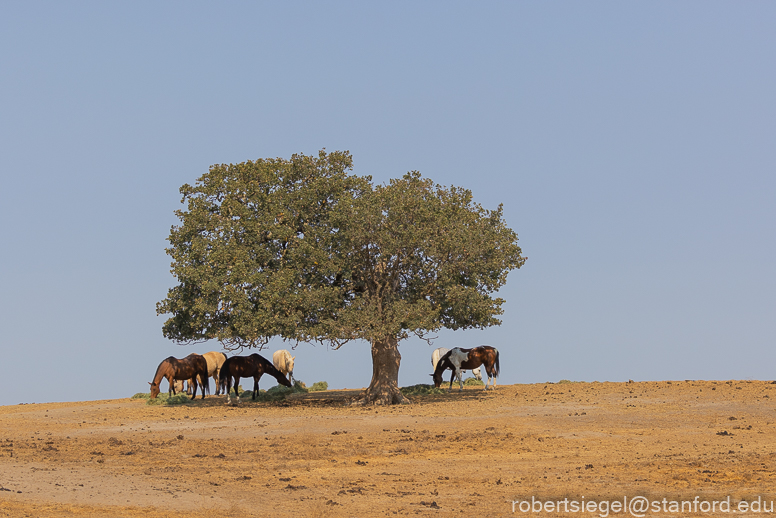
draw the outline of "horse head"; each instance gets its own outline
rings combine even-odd
[[[150,396],[153,400],[154,399],[158,396],[160,392],[159,385],[160,384],[156,383],[149,382],[150,387],[151,385]]]
[[[281,384],[287,387],[293,387],[293,384],[281,373],[279,373],[279,376],[276,376],[277,381]]]

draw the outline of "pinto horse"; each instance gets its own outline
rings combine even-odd
[[[435,387],[439,388],[443,380],[442,376],[445,370],[452,369],[452,374],[448,391],[452,390],[452,384],[454,379],[458,378],[460,386],[460,390],[463,390],[463,385],[460,374],[462,369],[472,370],[484,364],[488,377],[488,381],[485,386],[486,391],[492,379],[492,388],[495,389],[496,383],[496,379],[500,372],[499,357],[499,353],[497,349],[486,345],[482,345],[471,349],[454,348],[440,358],[432,375]]]
[[[207,373],[207,363],[204,357],[193,353],[182,359],[178,359],[171,356],[162,361],[158,367],[153,382],[148,382],[151,386],[151,398],[156,398],[160,392],[159,384],[163,378],[167,379],[173,393],[175,393],[175,380],[188,380],[193,387],[193,393],[192,400],[196,398],[197,382],[197,378],[201,379],[202,393],[202,399],[204,399],[206,390],[209,392],[209,385]]]
[[[227,395],[227,405],[231,400],[230,391],[233,383],[236,393],[241,377],[253,377],[254,381],[252,400],[255,400],[258,394],[259,386],[259,380],[264,373],[268,374],[272,376],[281,384],[288,387],[292,386],[291,382],[270,362],[259,354],[255,353],[248,356],[234,356],[227,358],[221,367],[219,378],[219,384],[223,384]]]
[[[444,356],[449,350],[443,347],[439,347],[432,352],[432,360],[431,358],[432,365],[432,369],[436,369],[437,364],[442,356]],[[476,380],[482,381],[481,369],[479,367],[472,370],[472,374]],[[462,369],[460,374],[465,374],[466,371]]]

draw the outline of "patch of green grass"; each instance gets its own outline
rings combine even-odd
[[[328,383],[325,381],[318,381],[320,382],[315,382],[309,389],[310,393],[311,392],[325,391],[328,390]]]
[[[281,395],[284,397],[288,395],[299,393],[308,393],[309,391],[305,383],[300,381],[296,381],[292,387],[287,387],[280,385],[268,389],[267,393],[273,395]]]
[[[130,398],[133,399],[149,399],[150,397],[150,393],[136,393]]]
[[[154,399],[148,398],[146,402],[147,405],[174,405],[187,404],[191,402],[190,398],[187,394],[183,393],[179,393],[173,396],[169,396],[169,395],[165,393],[161,393]]]
[[[306,383],[296,380],[293,387],[286,387],[281,385],[277,385],[267,390],[260,389],[255,400],[252,399],[252,390],[246,390],[244,392],[240,386],[240,400],[250,402],[250,401],[261,402],[272,402],[281,401],[290,395],[302,393],[307,393],[311,390],[307,388]]]
[[[463,384],[467,386],[483,386],[486,384],[481,380],[479,380],[473,377],[469,377],[463,381]]]
[[[400,388],[401,392],[406,396],[430,395],[439,394],[444,394],[447,392],[441,388],[437,388],[432,385],[424,384],[418,384],[412,386],[404,387]]]

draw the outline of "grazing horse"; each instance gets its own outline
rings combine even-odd
[[[212,377],[216,386],[216,395],[220,394],[223,387],[220,383],[219,376],[221,368],[227,358],[224,353],[215,351],[204,353],[203,356],[207,363],[208,376]]]
[[[222,386],[219,382],[219,374],[222,365],[226,359],[226,355],[221,352],[212,351],[202,354],[207,363],[207,372],[209,377],[212,377],[216,387],[216,395],[221,394]],[[191,395],[192,391],[191,383],[184,387],[184,380],[176,380],[174,386],[171,385],[170,390],[172,394],[175,391],[183,391],[185,389],[187,394]]]
[[[289,380],[293,382],[294,361],[295,357],[291,356],[290,352],[286,350],[279,350],[273,353],[272,362],[275,368],[285,375],[288,375]]]
[[[264,373],[268,374],[272,376],[281,384],[288,387],[292,386],[291,382],[265,358],[255,352],[249,356],[235,356],[227,358],[220,369],[219,382],[223,384],[227,395],[227,404],[231,403],[231,396],[230,391],[233,383],[236,394],[239,383],[241,377],[253,377],[254,381],[252,400],[255,400],[258,394],[259,386],[259,380]],[[239,402],[239,394],[237,394]]]
[[[483,345],[470,349],[453,348],[440,359],[432,375],[435,387],[439,388],[442,382],[442,375],[447,368],[453,371],[450,382],[449,392],[452,388],[453,380],[458,377],[461,391],[463,388],[463,384],[460,380],[460,373],[461,369],[473,369],[484,364],[488,377],[488,381],[485,386],[486,391],[492,379],[492,388],[495,389],[496,383],[496,379],[500,371],[499,358],[499,354],[498,350],[490,346]]]
[[[209,392],[209,386],[207,374],[207,363],[204,357],[193,353],[182,359],[177,359],[171,356],[162,361],[158,367],[153,382],[148,382],[151,386],[151,398],[156,398],[160,392],[159,384],[164,377],[171,386],[174,395],[175,391],[174,386],[175,380],[188,380],[193,387],[193,393],[192,400],[196,398],[197,382],[198,377],[202,382],[202,399],[204,399],[206,390]]]
[[[436,349],[432,352],[432,360],[431,358],[432,365],[432,369],[436,369],[437,364],[440,358],[446,354],[449,350],[445,348],[441,347]],[[482,379],[480,368],[479,367],[472,370],[472,374],[476,379],[481,381]],[[467,371],[461,369],[461,374],[463,374]],[[462,381],[459,377],[458,381],[461,382]]]

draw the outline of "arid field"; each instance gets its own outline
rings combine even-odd
[[[413,397],[413,404],[393,407],[358,407],[345,404],[357,391],[332,391],[295,395],[280,403],[244,403],[238,407],[226,406],[224,397],[211,396],[188,405],[147,405],[143,398],[0,407],[0,516],[61,517],[231,517],[254,516],[292,517],[446,516],[513,516],[513,503],[526,500],[602,501],[643,496],[659,502],[728,499],[733,509],[742,501],[776,500],[776,384],[763,381],[681,381],[610,383],[558,383],[500,386],[494,392],[468,386],[462,393]],[[514,515],[567,516],[600,516],[602,512],[521,512],[517,505]],[[667,507],[646,516],[710,516],[697,510],[676,513]],[[608,516],[631,516],[613,509]]]

